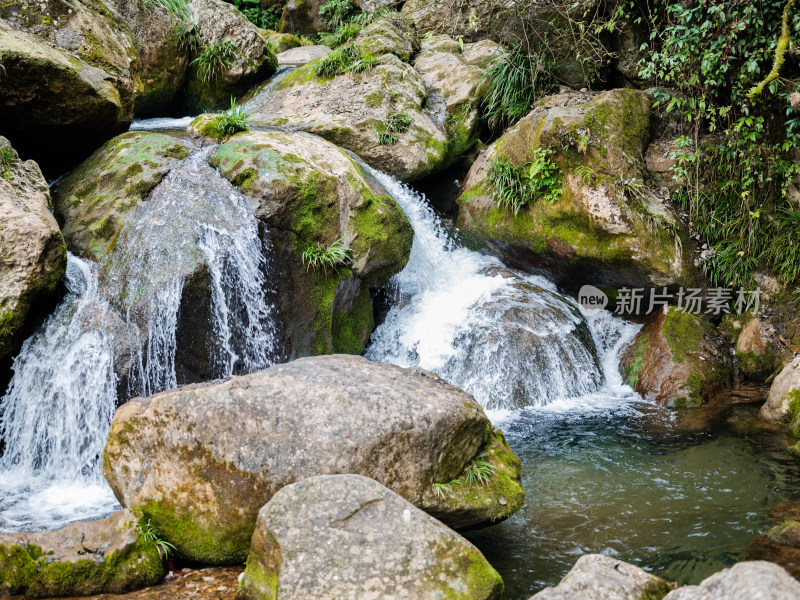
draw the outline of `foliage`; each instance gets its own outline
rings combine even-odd
[[[177,18],[182,22],[189,21],[190,17],[190,11],[188,5],[188,0],[143,0],[142,5],[148,8],[151,8],[156,5],[162,7]]]
[[[231,67],[233,60],[238,57],[238,48],[235,42],[228,40],[224,40],[204,47],[200,54],[189,64],[197,67],[197,75],[200,80],[207,85],[213,83],[221,74],[225,70]]]
[[[796,286],[800,272],[800,250],[797,233],[800,220],[797,208],[786,196],[791,179],[798,174],[798,167],[788,155],[800,140],[800,119],[797,115],[798,66],[795,58],[790,61],[782,50],[800,32],[800,13],[791,0],[685,0],[670,3],[658,0],[643,17],[652,32],[648,58],[642,63],[640,75],[675,91],[658,93],[657,104],[667,112],[678,111],[690,125],[690,131],[678,140],[677,164],[673,174],[681,186],[676,197],[690,216],[694,229],[711,248],[703,267],[712,285],[752,287],[756,270],[767,268],[788,284]]]
[[[321,5],[319,12],[320,15],[331,28],[336,28],[347,22],[356,10],[351,0],[328,0]]]
[[[139,531],[141,536],[147,541],[155,543],[163,559],[167,559],[172,551],[176,549],[174,545],[162,538],[160,533],[152,523],[150,519],[145,520],[140,518],[139,525]]]
[[[284,9],[285,3],[274,5],[266,9],[261,8],[259,0],[227,0],[232,4],[252,23],[258,27],[264,29],[277,30],[279,26],[282,13]]]
[[[320,14],[334,30],[320,33],[318,43],[334,48],[346,43],[358,35],[362,29],[378,18],[386,15],[392,12],[385,8],[379,8],[373,13],[357,11],[349,0],[330,0],[320,7]]]
[[[19,159],[14,149],[8,146],[2,146],[0,149],[0,176],[6,179],[11,179],[10,167]]]
[[[483,73],[482,80],[486,87],[483,116],[490,128],[495,129],[509,126],[528,113],[536,99],[554,91],[556,83],[556,70],[552,62],[542,55],[532,53],[521,44],[516,44],[502,52],[498,56]]]
[[[487,456],[486,453],[482,453],[473,459],[467,467],[466,466],[465,475],[466,479],[469,484],[479,483],[484,485],[487,484],[494,474],[496,469],[492,464],[485,460]]]
[[[551,159],[551,151],[543,148],[537,148],[533,153],[532,161],[521,167],[513,166],[508,159],[501,157],[492,159],[487,174],[487,180],[490,187],[490,192],[498,207],[512,209],[515,215],[525,206],[540,200],[555,201],[560,197],[562,192],[560,168]]]
[[[243,106],[238,106],[232,96],[231,101],[230,109],[224,112],[221,116],[217,125],[219,132],[228,136],[248,130],[249,126],[250,113],[245,110]]]
[[[407,132],[414,119],[404,110],[390,113],[386,120],[377,124],[376,128],[379,143],[383,145],[393,145],[399,141],[399,134]]]
[[[435,495],[438,499],[443,500],[452,494],[453,490],[453,486],[461,483],[460,479],[456,479],[448,483],[434,483],[433,486]]]
[[[351,260],[351,249],[343,244],[342,238],[334,241],[330,246],[326,247],[322,245],[309,246],[303,251],[301,259],[307,271],[312,270],[316,271],[321,268],[327,274],[328,268],[332,268],[335,272],[337,266],[344,265]]]
[[[318,76],[331,78],[348,72],[359,73],[371,69],[377,62],[376,58],[370,55],[361,55],[353,44],[348,44],[337,48],[320,59],[314,66],[314,73]]]

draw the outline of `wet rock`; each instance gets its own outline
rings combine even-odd
[[[19,340],[19,334],[33,305],[52,297],[66,269],[66,251],[62,235],[50,210],[50,190],[35,161],[22,161],[5,137],[0,136],[0,185],[0,293],[0,359],[14,350]]]
[[[321,45],[313,45],[311,46],[302,46],[284,51],[277,55],[278,65],[285,65],[302,66],[313,60],[332,52],[329,47]]]
[[[467,600],[499,599],[503,589],[502,579],[472,544],[395,493],[373,480],[359,475],[333,475],[312,477],[282,488],[259,512],[246,569],[237,594],[238,600],[259,600],[267,598],[314,600],[354,597],[379,599],[452,597]]]
[[[497,432],[493,432],[483,411],[471,396],[420,369],[405,370],[352,356],[337,355],[302,359],[220,383],[190,385],[143,399],[135,399],[120,407],[114,416],[103,460],[103,472],[123,506],[140,509],[182,556],[210,564],[233,564],[246,558],[258,511],[283,486],[314,475],[353,473],[371,477],[451,526],[466,527],[502,520],[520,508],[524,497],[519,482],[520,464]],[[473,458],[484,453],[493,464],[492,486],[464,480],[455,484]],[[463,503],[442,496],[433,484],[450,482],[464,488]]]
[[[753,539],[746,550],[746,559],[752,561],[767,561],[781,566],[793,577],[797,580],[800,580],[800,547],[781,543],[772,538],[771,535],[759,535]]]
[[[643,153],[650,136],[650,99],[644,92],[628,89],[617,89],[598,93],[566,93],[541,99],[529,114],[504,133],[499,140],[484,150],[471,168],[461,188],[459,226],[509,248],[512,262],[547,268],[566,281],[580,281],[600,287],[641,287],[689,284],[697,277],[691,262],[689,237],[664,196],[646,186]],[[552,160],[559,166],[560,197],[554,201],[535,201],[515,215],[510,209],[497,207],[488,173],[493,160],[505,159],[514,167],[525,168],[537,148],[550,151]]]
[[[409,257],[413,236],[410,224],[391,196],[378,184],[368,179],[348,154],[324,139],[300,132],[273,132],[254,131],[238,135],[222,145],[210,161],[228,180],[259,202],[258,218],[270,229],[280,305],[283,309],[290,357],[337,352],[361,354],[374,326],[370,290],[376,290],[404,267]],[[330,247],[337,241],[350,249],[350,261],[331,267],[312,268],[303,262],[302,255],[307,248]]]
[[[722,343],[712,325],[701,315],[694,315],[671,307],[666,315],[661,309],[652,314],[632,343],[624,350],[621,360],[621,372],[625,381],[645,398],[675,408],[698,407],[716,391],[730,385],[732,372],[729,360]]]
[[[755,381],[766,381],[783,367],[782,355],[788,352],[780,341],[778,334],[768,321],[756,316],[750,319],[742,328],[737,338],[735,346],[739,369],[749,379]]]
[[[158,583],[163,579],[165,571],[156,542],[145,539],[141,533],[138,520],[129,510],[121,510],[106,518],[95,521],[73,523],[59,530],[33,533],[20,533],[0,535],[0,594],[25,593],[29,596],[40,597],[96,594],[105,592],[120,593]]]
[[[662,598],[671,588],[667,582],[646,572],[640,568],[607,556],[596,554],[581,556],[570,571],[555,588],[547,588],[534,595],[530,600],[633,600]]]
[[[783,369],[774,380],[771,386],[767,400],[761,409],[761,416],[768,421],[794,421],[800,411],[800,355],[796,355]]]
[[[792,600],[800,597],[800,583],[794,579],[780,566],[764,561],[752,561],[740,563],[713,575],[696,586],[686,586],[673,591],[665,596],[663,600],[730,600],[734,598],[773,600]]]

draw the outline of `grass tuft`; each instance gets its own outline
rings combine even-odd
[[[217,125],[219,132],[229,136],[249,129],[249,125],[250,113],[245,110],[244,107],[237,105],[235,99],[231,96],[231,102],[230,109],[224,112],[221,116]]]
[[[238,48],[235,42],[228,40],[224,40],[204,47],[200,54],[189,64],[197,67],[197,75],[200,80],[207,85],[212,83],[226,70],[230,68],[234,59],[238,57]]]
[[[322,269],[327,274],[328,269],[330,268],[336,271],[338,266],[347,264],[351,259],[351,249],[343,244],[342,238],[334,241],[330,246],[326,247],[318,244],[314,246],[307,246],[302,255],[302,261],[305,266],[307,272],[311,270],[315,271]]]

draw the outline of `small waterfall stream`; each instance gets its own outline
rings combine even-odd
[[[130,214],[112,252],[100,266],[70,255],[66,282],[69,293],[43,326],[25,342],[13,365],[14,375],[5,396],[0,399],[0,436],[6,443],[0,462],[0,531],[55,528],[73,520],[100,517],[114,509],[117,504],[100,471],[99,461],[117,400],[118,377],[127,375],[129,395],[146,395],[177,386],[176,359],[179,312],[186,282],[199,279],[210,291],[209,361],[213,378],[262,369],[277,360],[275,313],[269,301],[269,244],[260,236],[253,203],[206,163],[212,147],[194,153],[168,175]]]

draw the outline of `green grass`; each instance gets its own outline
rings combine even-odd
[[[234,59],[238,57],[238,48],[235,42],[228,40],[224,40],[204,47],[201,52],[190,64],[197,68],[197,75],[200,80],[207,85],[213,83],[226,69],[230,68]]]
[[[485,485],[489,482],[494,475],[496,468],[492,464],[485,460],[487,456],[484,452],[473,459],[466,468],[465,475],[468,484],[473,484],[477,483]]]
[[[175,546],[162,538],[160,533],[148,518],[145,522],[144,518],[139,520],[139,531],[141,536],[147,541],[155,543],[163,559],[167,559],[171,552],[175,551]]]
[[[414,119],[404,110],[401,111],[390,113],[386,120],[377,124],[376,129],[379,143],[383,145],[393,145],[399,141],[399,134],[406,133],[409,129]]]
[[[142,0],[142,5],[148,8],[158,5],[182,21],[188,21],[190,18],[190,10],[188,4],[188,0]]]
[[[286,2],[274,5],[268,8],[261,8],[259,0],[226,0],[232,4],[252,23],[258,27],[264,29],[277,30],[279,27],[281,16],[285,6]]]
[[[315,64],[314,69],[314,74],[321,77],[330,78],[349,72],[358,73],[371,69],[377,63],[377,59],[371,55],[361,54],[355,46],[351,44],[339,47],[326,55]]]
[[[334,241],[330,246],[326,247],[322,245],[307,246],[301,255],[302,262],[306,267],[307,272],[312,270],[316,272],[321,268],[326,274],[329,268],[336,271],[338,266],[345,265],[351,260],[351,249],[343,244],[341,238]]]
[[[392,11],[385,8],[379,8],[373,13],[357,11],[349,0],[330,0],[320,7],[320,14],[332,30],[328,32],[319,33],[318,43],[333,48],[343,45],[359,34],[365,27],[378,18],[388,14]]]
[[[0,147],[0,176],[6,179],[11,179],[10,166],[18,161],[18,156],[15,150],[9,146]]]
[[[532,161],[521,167],[517,167],[511,164],[509,160],[503,157],[498,157],[491,160],[487,176],[490,192],[498,207],[503,208],[510,208],[516,216],[522,208],[539,200],[556,201],[562,193],[560,168],[551,159],[551,151],[538,147],[534,152]]]
[[[250,113],[246,111],[242,106],[237,106],[235,99],[232,96],[231,101],[230,109],[224,112],[221,116],[217,125],[219,132],[229,136],[249,129],[249,125]]]

